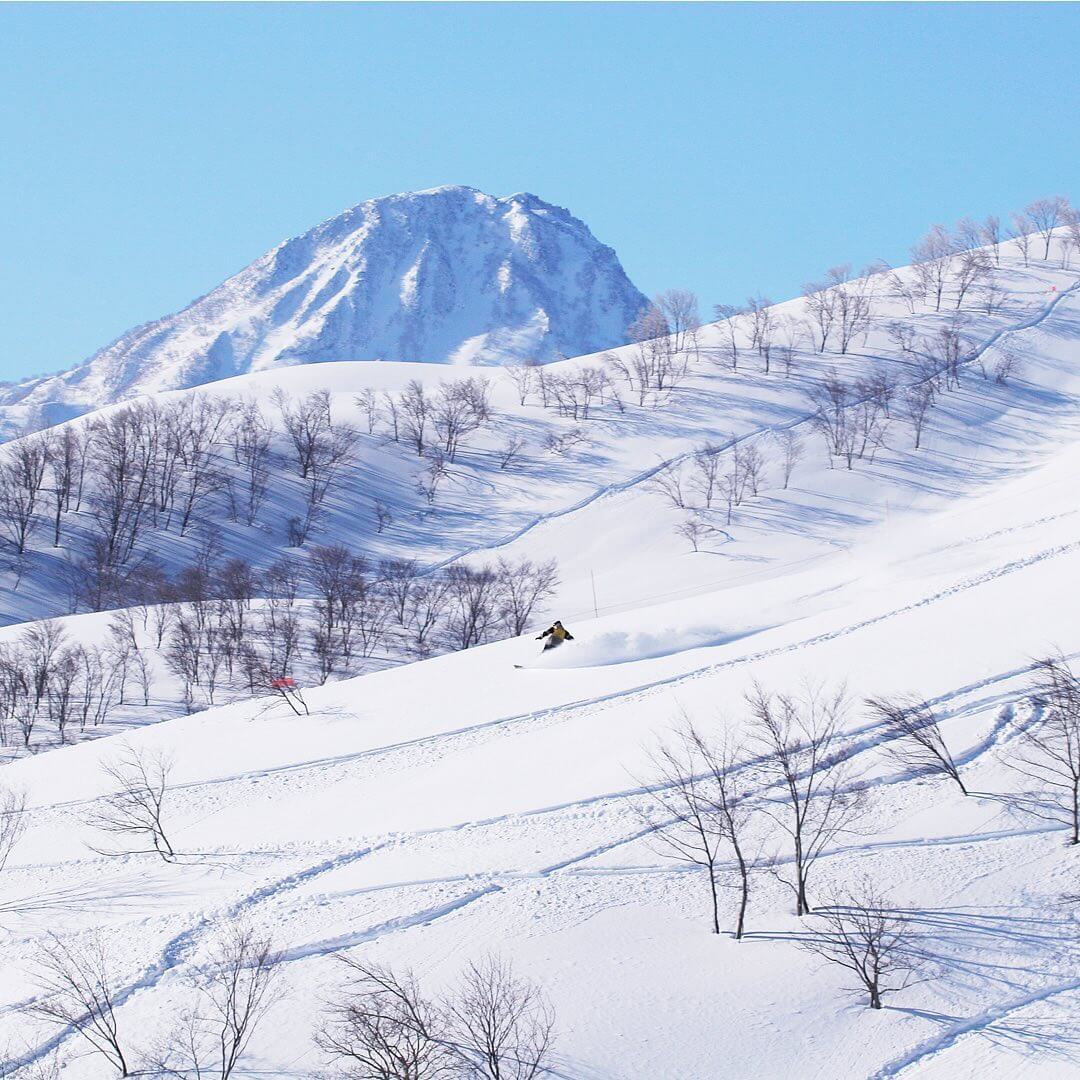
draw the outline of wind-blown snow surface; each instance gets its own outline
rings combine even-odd
[[[0,404],[21,407],[7,416],[12,423],[29,418],[51,422],[122,398],[191,386],[273,367],[347,359],[470,364],[525,359],[540,361],[592,352],[625,342],[627,329],[646,301],[625,274],[613,250],[596,241],[586,225],[565,210],[526,193],[497,198],[468,187],[445,187],[369,200],[280,245],[182,311],[131,330],[73,370],[59,376],[29,381],[3,391]]]
[[[1080,386],[1076,274],[1042,269],[1013,275],[1010,310],[975,329],[1023,353],[1024,375],[1004,388],[969,371],[935,411],[925,449],[916,454],[901,427],[875,462],[830,471],[813,443],[787,491],[772,486],[739,512],[724,544],[693,554],[671,534],[678,517],[639,480],[652,461],[688,452],[693,438],[799,422],[798,400],[777,376],[703,376],[679,395],[680,414],[651,413],[652,439],[600,436],[581,461],[553,465],[576,478],[564,505],[486,519],[487,551],[511,523],[499,551],[555,553],[564,571],[563,616],[577,640],[545,658],[531,639],[507,641],[308,691],[313,715],[299,719],[271,699],[232,705],[138,729],[125,742],[175,755],[174,830],[179,847],[200,854],[169,866],[142,856],[107,861],[89,851],[88,802],[108,790],[98,766],[118,751],[115,737],[26,758],[2,768],[3,782],[28,791],[31,827],[0,879],[0,922],[6,935],[0,985],[0,1040],[17,1060],[34,1060],[58,1045],[73,1080],[109,1075],[99,1060],[76,1058],[77,1040],[31,1026],[19,1009],[35,996],[34,946],[52,928],[74,937],[102,928],[124,993],[118,1019],[133,1044],[144,1047],[169,1026],[191,967],[204,959],[216,925],[235,915],[274,935],[283,949],[286,995],[254,1037],[246,1075],[312,1077],[324,1066],[310,1033],[340,978],[335,952],[411,967],[431,990],[453,981],[466,961],[494,949],[546,988],[559,1017],[558,1075],[581,1080],[957,1077],[1063,1078],[1079,1076],[1080,969],[1077,856],[1059,827],[1011,813],[1006,795],[1021,784],[1006,763],[1033,712],[1026,692],[1032,658],[1053,649],[1080,656],[1074,589],[1080,578]],[[860,834],[839,839],[817,867],[817,896],[872,878],[891,903],[910,912],[933,976],[900,992],[877,1014],[848,992],[850,980],[795,947],[813,922],[792,917],[790,894],[767,874],[756,880],[746,941],[710,935],[701,876],[672,867],[644,837],[632,796],[649,778],[648,753],[685,713],[710,737],[743,728],[751,685],[795,691],[805,682],[849,688],[848,749],[869,794]],[[881,751],[881,732],[858,702],[907,690],[934,701],[972,797],[942,781],[903,774]],[[845,363],[904,363],[871,338],[870,349]],[[591,456],[603,460],[603,475],[583,480]],[[595,576],[601,616],[587,616]]]

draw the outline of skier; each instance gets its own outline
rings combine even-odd
[[[560,621],[556,620],[552,625],[535,639],[540,640],[548,638],[544,646],[544,652],[561,645],[564,641],[575,639],[573,637]]]

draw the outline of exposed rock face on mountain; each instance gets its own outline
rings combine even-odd
[[[0,397],[9,425],[20,416],[51,422],[134,395],[195,386],[255,370],[324,361],[385,359],[458,364],[494,364],[526,358],[542,361],[604,349],[626,341],[626,329],[646,301],[625,274],[613,250],[597,241],[585,224],[566,211],[527,193],[497,198],[468,187],[445,187],[367,201],[281,245],[178,313],[131,330],[72,371],[7,388]]]

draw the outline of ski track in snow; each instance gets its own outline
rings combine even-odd
[[[1058,995],[1080,989],[1080,978],[1052,984],[987,1009],[973,1017],[953,1024],[938,1036],[925,1041],[872,1074],[870,1080],[890,1080],[926,1063],[931,1058],[951,1048],[966,1036],[980,1034],[1002,1019],[1030,1005],[1049,1000]]]

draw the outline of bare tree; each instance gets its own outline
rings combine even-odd
[[[122,1077],[130,1075],[130,1066],[120,1031],[117,1013],[118,1001],[117,990],[110,970],[108,949],[100,937],[94,936],[82,946],[70,945],[52,934],[49,941],[41,947],[37,973],[42,995],[27,1006],[27,1012],[37,1018],[77,1034]]]
[[[96,530],[89,543],[97,582],[95,599],[100,603],[110,599],[122,577],[122,569],[131,558],[137,541],[148,518],[152,518],[157,502],[155,498],[160,457],[159,419],[151,406],[134,404],[111,413],[95,422],[88,471],[93,480],[88,501]]]
[[[756,497],[763,482],[767,460],[764,451],[758,442],[737,443],[733,449],[733,453],[741,459],[741,469],[745,484],[745,488],[751,496]]]
[[[462,564],[454,564],[447,569],[444,575],[448,612],[447,638],[454,649],[466,649],[484,642],[498,619],[500,582],[496,574],[488,567],[473,569]]]
[[[839,377],[835,371],[830,370],[822,380],[811,387],[808,393],[814,411],[810,421],[811,425],[824,439],[831,462],[838,458],[844,460],[849,470],[853,467],[853,460],[857,456],[859,432],[855,423],[852,407],[856,402],[855,389]]]
[[[738,335],[741,318],[745,313],[744,309],[733,305],[717,304],[714,308],[715,319],[720,323],[721,338],[724,343],[724,349],[730,361],[732,370],[736,371],[738,367],[739,352],[738,347]]]
[[[113,849],[92,848],[100,854],[112,856],[146,853],[155,853],[168,863],[178,856],[165,832],[164,821],[171,763],[167,758],[127,747],[114,759],[103,764],[103,771],[118,787],[113,793],[104,797],[90,815],[89,821],[93,826],[115,838]]]
[[[720,447],[706,443],[694,453],[692,460],[694,471],[691,482],[702,498],[706,509],[711,509],[713,501],[718,495],[718,488],[722,465],[722,457]]]
[[[686,505],[681,467],[678,463],[662,464],[647,481],[647,486],[661,494],[674,508],[684,509]]]
[[[0,792],[0,872],[4,869],[13,849],[24,833],[26,826],[26,797],[24,793],[3,789]]]
[[[157,1074],[187,1080],[202,1080],[211,1076],[221,1080],[229,1080],[240,1062],[253,1034],[275,999],[275,988],[281,955],[275,950],[271,940],[245,925],[233,922],[220,932],[207,960],[192,976],[193,1004],[182,1011],[175,1032],[155,1051],[153,1064]]]
[[[415,560],[392,558],[381,561],[379,565],[378,585],[390,603],[393,614],[399,625],[405,626],[410,595],[420,575],[420,568]]]
[[[929,703],[909,696],[890,699],[876,698],[867,700],[868,707],[881,724],[884,732],[883,750],[903,766],[922,774],[941,774],[955,782],[965,796],[968,792],[961,778],[958,767],[944,739],[938,719]]]
[[[1001,220],[995,215],[989,215],[983,224],[981,231],[981,241],[990,248],[995,267],[1000,267],[1000,245],[1002,238]]]
[[[231,406],[228,401],[199,394],[185,396],[169,406],[165,414],[165,435],[177,464],[177,483],[175,489],[175,504],[181,536],[185,534],[199,508],[221,482],[221,473],[217,465],[220,437],[224,430]]]
[[[439,488],[446,479],[450,475],[446,456],[440,448],[435,448],[428,456],[428,463],[416,476],[415,481],[418,492],[424,496],[429,504],[434,504]]]
[[[426,444],[426,436],[433,406],[420,380],[413,379],[406,386],[398,398],[405,437],[415,448],[418,456],[423,456]]]
[[[804,447],[801,438],[795,429],[790,427],[774,432],[774,439],[779,453],[781,468],[783,489],[787,489],[795,467],[803,457]]]
[[[412,650],[415,655],[422,658],[431,654],[435,641],[447,619],[447,614],[451,604],[451,583],[445,576],[439,576],[417,581],[409,590],[407,599],[408,607],[405,623],[409,630]]]
[[[490,955],[479,962],[470,963],[446,1007],[447,1034],[451,1045],[466,1065],[467,1075],[490,1080],[533,1080],[549,1070],[555,1037],[554,1013],[539,987],[514,973],[509,963]]]
[[[930,384],[924,381],[909,387],[905,393],[903,401],[904,415],[912,425],[914,436],[914,449],[920,449],[922,435],[929,413],[934,401],[934,393]]]
[[[706,792],[721,835],[731,850],[737,873],[737,885],[739,892],[739,907],[734,935],[737,941],[743,937],[751,887],[751,877],[757,866],[757,854],[750,851],[748,836],[753,815],[748,786],[752,775],[746,764],[746,755],[743,747],[728,736],[718,745],[707,744],[698,731],[691,728],[690,733],[713,782]]]
[[[785,378],[790,378],[794,370],[796,353],[802,348],[805,341],[810,332],[806,323],[802,320],[791,318],[786,318],[780,321],[780,327],[782,335],[781,346],[781,357],[784,369]]]
[[[322,514],[322,509],[331,486],[341,471],[349,465],[356,452],[359,436],[355,429],[347,425],[331,425],[327,414],[327,426],[320,433],[312,448],[306,476],[306,499],[304,516],[290,522],[290,541],[295,547],[305,543]]]
[[[1063,657],[1049,657],[1036,662],[1031,694],[1038,711],[1035,718],[1022,732],[1020,748],[1008,765],[1034,784],[1033,790],[1021,793],[1015,800],[1020,809],[1043,820],[1067,824],[1071,832],[1070,844],[1080,844],[1080,681]]]
[[[350,981],[328,1013],[316,1036],[317,1043],[336,1065],[336,1075],[355,1080],[450,1080],[459,1074],[457,1058],[442,1035],[443,1018],[437,1005],[425,997],[411,972],[398,975],[388,968],[341,956],[340,960],[350,972]]]
[[[511,636],[520,636],[525,630],[535,611],[553,595],[559,583],[557,561],[553,559],[538,563],[525,559],[515,561],[499,558],[495,570],[498,581],[498,602],[502,619]]]
[[[1066,215],[1064,223],[1067,227],[1067,232],[1062,245],[1062,267],[1067,269],[1072,252],[1080,253],[1080,211],[1070,207]]]
[[[992,370],[995,382],[1000,385],[1005,385],[1009,379],[1018,376],[1022,370],[1023,363],[1019,354],[1010,349],[1004,349],[1000,351]]]
[[[972,251],[982,245],[982,226],[970,217],[964,217],[957,224],[954,231],[956,248],[960,252]]]
[[[836,292],[829,284],[809,283],[803,286],[804,292],[803,304],[810,322],[816,328],[818,351],[824,353],[836,319]]]
[[[462,439],[486,423],[486,394],[481,397],[483,404],[477,408],[477,385],[480,380],[468,379],[457,383],[442,384],[435,395],[430,410],[435,430],[443,441],[443,450],[450,462],[454,461]]]
[[[510,431],[505,438],[497,452],[500,469],[506,470],[518,462],[526,445],[526,439],[521,435]]]
[[[373,500],[373,507],[376,523],[376,532],[381,535],[393,522],[393,515],[387,504],[380,499],[377,498]]]
[[[384,392],[383,397],[383,403],[390,426],[390,434],[392,439],[395,443],[400,441],[401,412],[397,398],[392,394],[388,392]]]
[[[841,354],[846,354],[855,338],[869,329],[873,311],[874,289],[874,273],[867,269],[859,277],[852,279],[849,265],[830,269],[829,276],[834,294],[835,320]]]
[[[49,438],[47,448],[48,469],[51,480],[51,490],[53,525],[53,547],[60,547],[61,527],[64,513],[72,510],[84,468],[86,445],[85,435],[69,423]]]
[[[697,553],[703,540],[712,531],[711,527],[696,514],[687,515],[673,530],[691,545],[693,552]]]
[[[775,322],[773,317],[772,300],[760,294],[756,296],[748,298],[746,310],[750,327],[751,347],[755,349],[764,362],[764,373],[769,374]]]
[[[1055,229],[1064,223],[1069,213],[1069,202],[1064,196],[1053,196],[1035,200],[1024,209],[1024,217],[1032,230],[1037,232],[1044,242],[1044,260],[1048,260],[1050,247]]]
[[[887,323],[886,332],[889,340],[898,346],[902,355],[914,355],[914,347],[917,335],[916,328],[906,321],[894,320]]]
[[[319,444],[331,427],[330,410],[330,395],[328,390],[314,391],[298,402],[294,402],[279,388],[274,392],[273,399],[281,416],[286,433],[293,448],[298,472],[301,478],[306,478],[313,467]]]
[[[982,251],[965,251],[960,255],[955,275],[955,282],[957,293],[956,308],[959,309],[962,305],[965,297],[971,288],[984,281],[991,272],[991,266]]]
[[[1029,266],[1031,246],[1030,224],[1022,214],[1013,213],[1012,217],[1013,225],[1010,231],[1010,239],[1014,241],[1023,261],[1025,268]]]
[[[800,947],[853,973],[858,981],[858,992],[868,994],[870,1009],[881,1009],[884,995],[906,988],[918,965],[912,946],[913,935],[910,920],[905,913],[887,907],[867,884],[859,896],[835,900],[820,908],[814,916],[818,926],[811,935],[799,941]]]
[[[758,742],[763,749],[762,778],[779,789],[781,801],[764,807],[791,841],[793,879],[786,879],[778,869],[775,875],[792,889],[796,899],[796,913],[801,916],[811,911],[808,883],[816,861],[836,838],[850,829],[860,804],[860,791],[852,785],[850,771],[842,754],[841,727],[846,714],[846,699],[843,689],[830,696],[812,689],[800,698],[785,694],[773,696],[756,686],[749,700]]]
[[[937,373],[944,375],[945,389],[958,388],[964,359],[965,340],[961,332],[964,322],[963,316],[954,315],[947,325],[939,327],[936,333],[922,341],[923,347],[928,358],[934,363]]]
[[[47,462],[46,444],[40,436],[28,436],[9,444],[0,465],[0,534],[12,547],[19,557],[26,552],[28,540],[40,522],[38,511]]]
[[[996,313],[1002,308],[1007,292],[997,279],[991,276],[984,279],[979,285],[980,305],[987,315],[992,315]]]
[[[239,475],[230,485],[234,518],[249,526],[253,525],[257,519],[267,493],[271,462],[272,430],[256,401],[245,401],[238,404],[229,438],[233,459],[239,469]]]
[[[374,433],[378,420],[380,411],[379,398],[371,388],[366,388],[354,398],[356,406],[365,414],[367,433],[370,435]]]
[[[889,275],[887,280],[890,297],[904,302],[910,314],[915,314],[918,304],[925,299],[925,288],[920,276],[911,277],[895,271]]]
[[[690,356],[678,349],[679,335],[673,334],[666,314],[653,304],[637,317],[628,330],[629,338],[635,343],[631,361],[637,385],[639,404],[643,405],[650,391],[659,395],[678,386],[688,373]]]
[[[709,891],[712,933],[720,934],[719,907],[719,860],[725,836],[724,825],[710,781],[707,756],[704,745],[690,725],[686,724],[677,734],[673,743],[663,745],[651,755],[651,775],[642,786],[639,800],[634,805],[635,811],[648,831],[648,840],[659,854],[676,862],[704,870]]]
[[[663,314],[674,340],[673,345],[676,352],[686,354],[697,354],[697,336],[700,325],[698,297],[692,291],[681,289],[669,289],[657,295],[654,300],[654,304]]]
[[[926,294],[933,297],[936,311],[940,311],[943,293],[949,280],[956,255],[956,246],[947,229],[940,225],[935,225],[921,241],[912,248],[913,267]]]
[[[503,369],[506,375],[514,385],[520,405],[524,406],[536,381],[536,365],[525,362],[517,362],[505,365]]]

